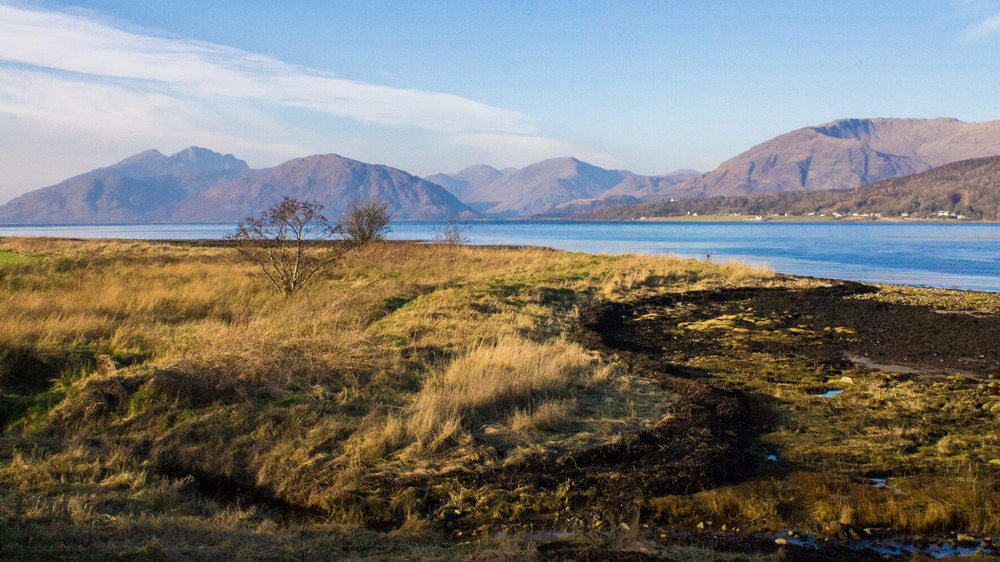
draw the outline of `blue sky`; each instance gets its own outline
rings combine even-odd
[[[0,2],[0,201],[153,147],[169,154],[193,144],[235,154],[256,167],[272,166],[295,156],[331,152],[424,175],[484,162],[498,167],[521,166],[550,157],[572,155],[595,164],[656,175],[684,167],[706,171],[755,144],[792,129],[847,117],[954,117],[967,121],[1000,120],[1000,0],[924,1],[514,2],[146,1],[97,0]]]

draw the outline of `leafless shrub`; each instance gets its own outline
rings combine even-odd
[[[390,230],[389,225],[392,217],[388,210],[388,203],[386,202],[355,198],[351,202],[336,228],[343,239],[357,245],[363,245],[375,240],[383,240]]]
[[[434,239],[436,242],[448,245],[460,245],[468,242],[468,238],[464,235],[464,231],[468,228],[467,224],[459,223],[456,218],[451,217],[443,227],[434,227],[435,234]]]
[[[338,259],[339,255],[335,250],[322,247],[322,242],[334,236],[335,228],[321,212],[323,207],[320,203],[300,201],[287,196],[256,218],[248,217],[241,222],[235,232],[227,235],[227,239],[235,241],[238,252],[248,261],[256,266],[259,275],[267,279],[278,291],[288,296]]]

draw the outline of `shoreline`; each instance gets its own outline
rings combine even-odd
[[[795,278],[825,280],[837,282],[854,282],[889,287],[905,287],[967,293],[978,293],[993,294],[1000,293],[1000,287],[974,288],[936,285],[916,282],[910,283],[895,281],[879,281],[863,278],[836,277],[827,275],[811,275],[800,273],[794,273],[773,269],[771,262],[765,259],[755,260],[748,260],[735,257],[730,259],[721,254],[711,254],[708,260],[705,255],[681,255],[673,253],[653,253],[645,254],[638,252],[643,255],[681,258],[700,263],[730,264],[741,264],[772,271],[776,274]],[[234,247],[235,243],[224,238],[147,238],[88,238],[72,236],[0,236],[0,241],[9,240],[35,240],[57,243],[61,241],[88,242],[106,242],[155,243],[175,246],[227,248]],[[462,244],[462,247],[488,249],[511,249],[522,248],[574,253],[579,252],[538,244],[470,244]],[[383,242],[399,244],[437,245],[432,239],[390,239]],[[622,255],[636,253],[628,251],[614,253],[578,251],[584,254],[593,256],[608,255]],[[321,246],[333,247],[343,243],[338,240],[323,240]],[[1,259],[4,251],[0,251]]]
[[[762,215],[762,220],[750,215],[698,215],[694,216],[678,215],[676,216],[653,217],[634,219],[621,219],[621,222],[821,222],[870,223],[921,223],[944,224],[1000,224],[996,221],[990,221],[925,218],[893,217],[863,217],[845,216],[841,217],[790,215]]]

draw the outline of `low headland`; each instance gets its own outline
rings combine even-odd
[[[640,255],[592,255],[543,249],[379,242],[347,250],[328,271],[288,297],[269,288],[227,243],[2,238],[0,247],[0,559],[691,559],[910,559],[912,549],[926,554],[996,552],[992,540],[1000,534],[1000,345],[1000,294],[867,284],[787,276],[739,265]]]

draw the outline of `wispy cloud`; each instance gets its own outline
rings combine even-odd
[[[0,4],[0,60],[94,76],[136,81],[178,95],[250,99],[384,124],[411,126],[437,132],[492,131],[514,133],[530,133],[533,128],[524,114],[490,106],[451,94],[390,87],[330,76],[320,71],[288,64],[276,59],[220,45],[191,40],[144,35],[118,29],[96,20],[62,13],[33,11]]]
[[[446,93],[392,87],[345,78],[232,47],[166,35],[155,31],[129,29],[96,15],[25,9],[0,2],[0,127],[0,168],[5,170],[4,183],[0,184],[0,200],[152,147],[173,151],[193,143],[234,153],[256,165],[275,165],[282,160],[315,152],[337,152],[367,161],[390,164],[423,174],[482,161],[498,165],[525,164],[548,157],[575,154],[585,159],[591,153],[572,144],[543,137],[529,115]],[[354,120],[352,127],[329,127],[330,119]],[[58,162],[39,166],[51,152],[59,152]],[[302,111],[313,112],[324,119],[302,119]]]
[[[961,34],[962,38],[969,41],[975,41],[989,38],[1000,35],[1000,13],[993,16],[966,27]]]

